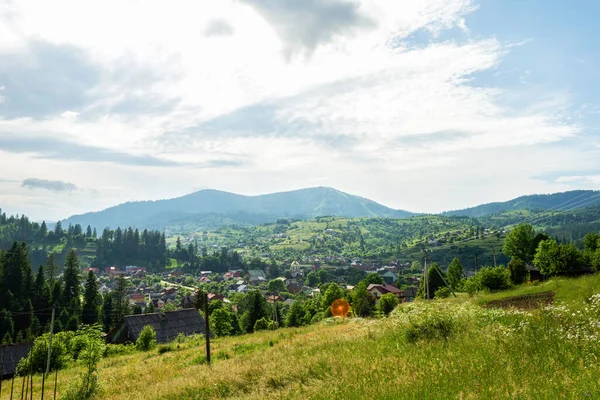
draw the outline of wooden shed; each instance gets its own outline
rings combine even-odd
[[[32,343],[19,343],[15,344],[6,344],[0,346],[0,379],[6,379],[12,377],[20,360],[28,355],[32,347]]]
[[[113,342],[117,343],[134,342],[137,340],[143,328],[147,325],[151,326],[156,332],[156,339],[158,343],[165,343],[173,340],[180,334],[188,335],[197,334],[201,334],[205,335],[206,329],[205,320],[195,308],[181,310],[147,314],[126,316],[123,326],[111,336]]]

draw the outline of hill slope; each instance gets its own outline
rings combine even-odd
[[[584,207],[600,205],[600,191],[588,190],[576,190],[567,192],[539,195],[530,195],[522,196],[512,200],[504,202],[494,202],[460,210],[444,212],[443,215],[456,216],[481,217],[515,210],[547,210],[551,209],[564,210],[569,210]]]
[[[325,187],[318,187],[278,193],[255,196],[247,196],[214,190],[204,190],[181,197],[167,200],[134,202],[125,203],[102,211],[73,216],[67,219],[64,224],[80,224],[84,226],[90,225],[101,229],[105,227],[130,226],[142,228],[159,228],[177,224],[184,220],[193,220],[196,229],[204,229],[233,224],[250,225],[274,221],[281,218],[312,218],[326,215],[352,217],[384,217],[399,218],[413,215],[408,212],[389,208],[370,200]]]

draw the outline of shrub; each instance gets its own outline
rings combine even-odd
[[[172,351],[173,349],[171,345],[162,345],[158,347],[158,354],[164,354],[164,353]]]
[[[156,344],[156,333],[152,327],[146,324],[142,330],[136,342],[136,348],[141,351],[147,351],[153,348]]]
[[[451,294],[451,290],[447,287],[441,287],[435,292],[434,297],[434,298],[439,299],[448,298]]]
[[[517,258],[513,258],[508,264],[507,268],[509,272],[510,280],[514,285],[522,284],[526,279],[528,271],[525,262]]]
[[[398,299],[394,293],[388,293],[381,296],[377,305],[377,310],[383,314],[387,316],[399,304]]]
[[[510,278],[508,270],[502,266],[496,267],[484,267],[479,270],[475,276],[479,283],[481,287],[488,290],[493,291],[508,289],[510,286]]]
[[[479,282],[478,282],[476,277],[472,277],[463,280],[461,285],[463,289],[469,296],[473,296],[479,289]]]
[[[267,330],[269,327],[269,321],[264,317],[258,320],[257,320],[254,326],[254,331]]]
[[[452,316],[438,313],[428,313],[422,318],[416,321],[411,321],[405,332],[405,337],[408,343],[414,343],[420,340],[437,340],[441,339],[446,340],[452,335],[455,329],[455,323]]]

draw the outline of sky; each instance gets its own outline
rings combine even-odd
[[[209,188],[253,195],[324,185],[377,201],[387,206],[417,212],[438,212],[531,194],[600,188],[600,29],[595,20],[600,13],[600,2],[593,0],[556,1],[538,0],[336,0],[102,1],[54,0],[50,2],[0,0],[0,208],[9,214],[24,213],[34,220],[57,220],[83,212],[99,210],[128,201],[170,198]]]

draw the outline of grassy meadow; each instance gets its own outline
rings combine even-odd
[[[600,399],[600,296],[591,296],[600,292],[600,274],[573,279],[560,278],[536,285],[525,285],[507,292],[424,302],[400,305],[388,318],[366,319],[327,320],[317,325],[263,332],[236,337],[219,338],[212,341],[213,364],[205,365],[203,337],[193,337],[145,352],[139,352],[131,348],[103,359],[99,366],[102,399],[215,399],[219,398],[344,399],[374,398],[379,399]],[[483,308],[481,304],[491,299],[548,290],[556,291],[555,305],[542,310],[526,311]],[[59,395],[80,370],[75,366],[58,373]],[[33,398],[39,398],[41,377],[35,376]],[[21,380],[15,381],[15,392],[20,399]],[[4,381],[1,399],[9,399]],[[45,393],[53,391],[49,382]]]

